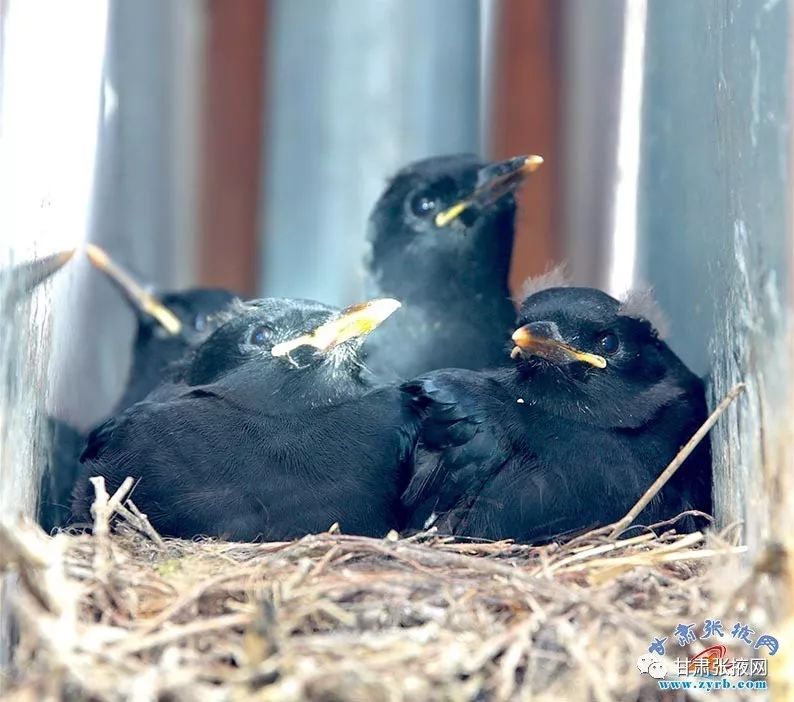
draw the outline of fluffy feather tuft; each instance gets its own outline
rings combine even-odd
[[[567,267],[567,262],[563,262],[550,268],[545,272],[527,279],[523,284],[521,288],[521,300],[518,300],[519,303],[528,297],[543,290],[552,288],[565,287],[570,287],[572,283],[570,277]]]
[[[652,288],[644,287],[631,290],[622,298],[618,313],[624,316],[647,320],[656,330],[660,338],[664,338],[669,330],[669,321],[654,299]]]

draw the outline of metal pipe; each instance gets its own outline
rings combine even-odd
[[[267,133],[264,157],[263,292],[267,294],[310,297],[341,304],[356,300],[363,292],[361,265],[368,212],[391,174],[408,161],[433,154],[480,151],[479,102],[479,3],[454,0],[330,0],[320,3],[274,0],[272,6],[269,67],[270,73],[265,122]]]

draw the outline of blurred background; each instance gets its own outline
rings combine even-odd
[[[718,507],[725,521],[744,517],[758,534],[765,529],[761,467],[780,453],[772,427],[761,431],[762,417],[779,417],[789,399],[792,358],[786,339],[791,271],[790,181],[791,7],[787,0],[309,0],[144,0],[0,0],[0,265],[91,240],[104,245],[119,261],[159,287],[224,286],[248,295],[291,295],[347,304],[362,296],[361,260],[368,213],[391,173],[412,159],[450,152],[475,152],[494,158],[537,152],[546,162],[523,188],[512,279],[516,293],[525,278],[565,259],[574,280],[619,294],[637,284],[651,284],[670,321],[670,343],[697,372],[708,375],[710,399],[719,399],[738,378],[749,382],[745,401],[729,413],[713,444],[724,476],[717,484]],[[115,291],[81,260],[59,275],[39,316],[44,333],[26,351],[38,369],[49,363],[51,382],[37,390],[52,412],[83,428],[98,420],[117,398],[127,367],[134,319]]]

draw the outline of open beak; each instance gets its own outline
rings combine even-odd
[[[517,329],[511,337],[515,345],[510,356],[514,359],[521,355],[541,357],[555,364],[565,364],[575,362],[583,362],[600,369],[606,368],[608,362],[602,356],[579,350],[564,341],[555,322],[533,322]]]
[[[319,351],[326,352],[351,339],[366,336],[379,326],[402,305],[399,301],[389,298],[381,298],[354,305],[343,310],[337,317],[307,333],[289,341],[277,344],[271,349],[272,356],[283,356],[300,347],[306,345],[314,347]]]
[[[152,318],[173,336],[179,335],[182,329],[182,324],[178,317],[155,297],[151,292],[146,289],[128,272],[112,260],[102,248],[89,243],[86,248],[86,252],[91,264],[105,275],[118,288],[133,307],[142,314]]]
[[[536,155],[516,157],[487,165],[478,172],[477,184],[471,194],[435,216],[435,223],[436,227],[445,227],[472,206],[487,207],[509,193],[514,192],[523,181],[526,176],[538,169],[543,162],[543,157]]]
[[[12,294],[29,295],[38,285],[42,283],[63,267],[73,256],[75,249],[64,251],[36,260],[20,264],[0,273],[0,286],[9,290]]]

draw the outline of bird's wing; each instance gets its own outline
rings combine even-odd
[[[79,458],[81,463],[94,459],[108,447],[117,433],[129,427],[130,423],[138,423],[155,414],[169,400],[182,400],[201,396],[205,394],[213,394],[211,388],[203,386],[198,386],[190,388],[166,383],[156,389],[149,399],[135,403],[118,414],[109,418],[90,431],[86,439]]]
[[[81,462],[93,459],[98,455],[111,439],[116,429],[130,414],[130,410],[126,410],[120,414],[106,420],[89,432],[79,458]]]
[[[86,438],[82,451],[79,456],[79,462],[87,467],[75,482],[72,493],[71,510],[74,517],[79,520],[85,520],[90,518],[90,509],[94,495],[93,489],[88,479],[96,475],[102,475],[107,479],[111,471],[93,470],[92,465],[101,459],[106,452],[112,445],[113,440],[119,430],[123,428],[129,421],[134,421],[139,408],[151,404],[145,402],[132,406],[121,413],[106,420],[91,431]],[[115,475],[110,479],[115,483]],[[118,487],[119,482],[112,487]]]
[[[412,514],[411,527],[422,527],[431,514],[465,508],[465,503],[474,498],[484,484],[510,456],[505,436],[490,405],[499,397],[499,386],[483,373],[458,369],[432,372],[401,386],[420,418],[420,432],[414,456],[414,466],[409,484],[403,495],[403,501]]]
[[[262,538],[287,539],[326,529],[335,522],[350,533],[380,536],[402,525],[401,492],[407,483],[408,463],[414,429],[406,423],[402,396],[395,388],[366,396],[366,405],[355,401],[314,408],[311,412],[264,415],[255,408],[256,384],[248,381],[247,395],[236,385],[245,379],[240,377],[189,389],[167,402],[141,402],[93,431],[83,456],[84,473],[73,498],[73,514],[79,519],[88,519],[93,493],[88,477],[102,474],[111,493],[128,475],[139,480],[132,496],[137,506],[147,513],[154,527],[164,535],[188,537],[200,534],[247,540]]]
[[[193,389],[168,402],[144,401],[107,420],[90,433],[80,458],[83,468],[82,476],[76,483],[72,500],[72,513],[78,519],[88,519],[94,491],[88,479],[98,475],[104,476],[108,492],[113,493],[128,475],[143,481],[134,489],[142,505],[144,501],[151,514],[166,515],[168,510],[161,496],[170,495],[169,500],[177,498],[176,492],[184,499],[198,499],[195,495],[216,482],[213,476],[214,467],[224,463],[223,456],[218,453],[218,446],[224,446],[224,434],[235,419],[229,415],[233,408],[220,412],[197,400]]]

